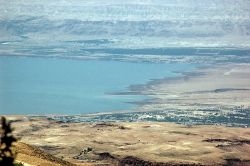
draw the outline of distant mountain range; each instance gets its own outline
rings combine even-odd
[[[128,1],[114,0],[93,0],[89,1],[81,0],[76,0],[71,2],[62,0],[56,1],[45,0],[41,1],[15,0],[0,0],[0,32],[2,45],[0,47],[1,52],[8,52],[14,48],[21,46],[28,49],[32,46],[42,46],[46,45],[51,47],[66,44],[61,42],[75,42],[74,46],[88,48],[137,48],[174,47],[231,47],[250,48],[250,0],[210,0],[206,1],[192,0],[132,0]],[[80,41],[98,41],[88,43]]]

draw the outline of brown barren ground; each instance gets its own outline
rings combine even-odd
[[[25,144],[25,143],[20,142],[15,145],[18,154],[17,157],[17,161],[20,161],[26,166],[38,165],[43,166],[58,166],[62,165],[67,166],[75,166],[75,164],[73,164],[58,158],[51,155],[42,151],[38,148],[30,145]]]
[[[250,128],[231,128],[220,126],[189,126],[179,125],[172,123],[145,122],[131,123],[63,123],[46,119],[41,117],[20,117],[8,117],[16,122],[12,123],[15,128],[15,134],[21,138],[21,142],[34,146],[33,147],[20,143],[18,146],[19,152],[18,160],[33,165],[39,165],[30,160],[28,157],[32,156],[32,149],[40,154],[40,158],[49,162],[43,165],[49,165],[54,162],[59,164],[66,165],[64,160],[80,165],[85,165],[85,163],[96,165],[189,165],[245,165],[250,165]],[[42,152],[35,147],[38,147],[47,153],[52,154],[43,156]],[[26,154],[26,149],[30,149]],[[35,161],[40,162],[40,160]]]

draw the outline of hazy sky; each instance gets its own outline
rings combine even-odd
[[[229,19],[233,20],[246,19],[250,20],[250,12],[249,8],[250,4],[250,0],[208,0],[204,1],[196,0],[125,0],[75,0],[71,1],[67,0],[59,0],[55,1],[47,0],[32,0],[34,1],[26,0],[0,0],[0,12],[1,10],[0,19],[10,19],[17,18],[20,16],[44,16],[50,19],[70,19],[93,20],[149,20],[147,19],[156,20],[181,19],[185,18],[190,19]]]

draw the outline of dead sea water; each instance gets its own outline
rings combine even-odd
[[[143,100],[147,96],[133,95],[112,95],[112,93],[123,92],[131,85],[144,84],[153,79],[160,79],[166,77],[174,77],[178,75],[175,71],[189,71],[196,66],[192,64],[176,63],[148,63],[138,62],[138,63],[107,60],[79,60],[56,58],[28,57],[7,56],[0,56],[0,114],[79,114],[127,110],[131,110],[137,107],[132,102]]]

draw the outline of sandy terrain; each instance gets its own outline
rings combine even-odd
[[[40,117],[15,117],[13,125],[17,136],[21,137],[21,141],[28,144],[33,145],[57,157],[76,164],[87,163],[91,163],[95,165],[147,165],[179,165],[183,164],[190,165],[250,165],[250,128],[230,128],[219,126],[185,126],[172,123],[161,123],[157,122],[151,123],[147,122],[119,123],[64,123]]]
[[[230,110],[236,108],[241,108],[250,109],[250,64],[225,64],[223,65],[219,65],[206,68],[201,68],[195,72],[189,73],[184,73],[184,76],[179,78],[153,81],[148,85],[142,88],[142,94],[148,94],[155,99],[149,102],[146,102],[138,109],[144,111],[146,110],[151,111],[155,110],[178,109],[186,110],[203,109],[209,109]],[[132,90],[139,87],[131,87]]]
[[[21,142],[19,142],[15,145],[18,153],[16,160],[24,164],[24,166],[38,166],[36,165],[45,166],[58,166],[62,165],[67,166],[73,166],[75,165],[58,158],[57,158],[45,152],[40,150],[39,148],[28,145]]]

